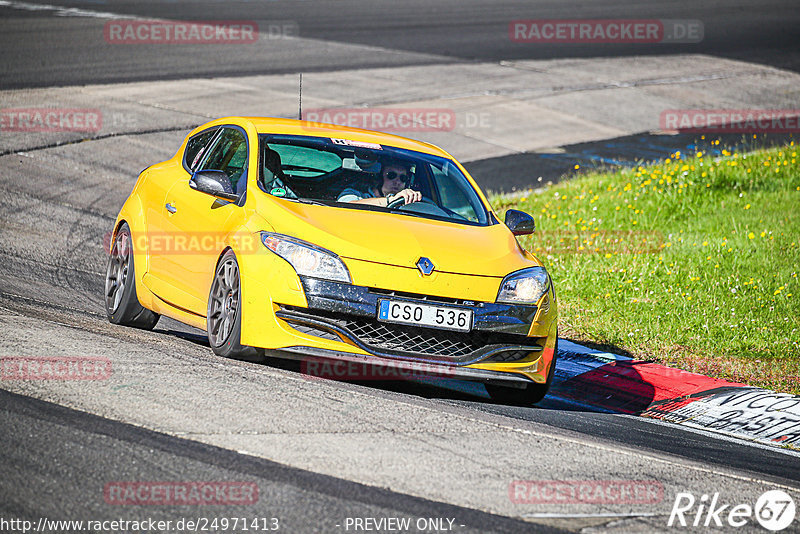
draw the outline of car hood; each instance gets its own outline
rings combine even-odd
[[[276,232],[299,238],[332,251],[342,257],[414,269],[420,257],[428,257],[438,272],[498,277],[502,277],[511,272],[539,264],[520,248],[514,237],[505,225],[499,224],[484,227],[445,222],[408,215],[351,208],[312,205],[281,200],[271,206],[270,213],[264,214]]]

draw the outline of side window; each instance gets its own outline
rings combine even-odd
[[[183,163],[185,168],[190,172],[194,171],[205,153],[209,144],[213,139],[219,129],[215,128],[201,133],[191,138],[187,143],[185,151]]]
[[[235,191],[239,194],[245,191],[246,181],[246,168],[248,149],[245,134],[237,129],[225,127],[220,135],[197,170],[217,170],[224,171],[228,176]]]
[[[465,179],[460,173],[456,174],[452,172],[452,168],[446,165],[444,169],[440,169],[435,165],[429,165],[435,181],[439,201],[442,206],[460,215],[469,221],[478,222],[479,217],[474,206],[477,199],[472,199],[469,197],[474,197],[474,192],[465,188]],[[472,192],[472,196],[467,192]]]

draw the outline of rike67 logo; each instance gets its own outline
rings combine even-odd
[[[698,500],[693,494],[683,492],[677,494],[667,525],[671,527],[714,527],[727,529],[743,527],[756,521],[761,527],[771,531],[782,531],[793,523],[796,511],[794,501],[790,495],[780,490],[770,490],[761,495],[753,506],[747,503],[735,504],[721,502],[719,493],[715,493],[711,496],[704,494]]]

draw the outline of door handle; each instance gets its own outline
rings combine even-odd
[[[173,214],[177,212],[177,208],[170,203],[167,203],[165,206],[166,210]]]

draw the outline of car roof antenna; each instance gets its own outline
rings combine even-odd
[[[298,120],[302,120],[302,73],[300,73],[299,84],[299,105]]]

